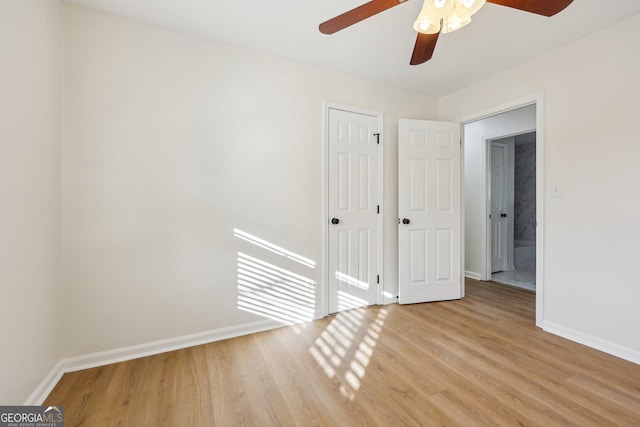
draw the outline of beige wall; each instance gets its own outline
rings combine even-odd
[[[59,2],[55,1],[24,0],[16,1],[1,0],[0,5],[0,279],[1,286],[0,333],[0,404],[22,404],[54,366],[59,357],[57,316],[58,312],[59,260],[61,69],[60,55]]]
[[[382,111],[385,116],[385,281],[388,292],[395,293],[397,272],[396,139],[398,118],[436,118],[438,105],[434,99],[341,74],[222,44],[68,4],[64,9],[65,37],[65,63],[63,171],[63,326],[66,357],[257,321],[261,318],[237,309],[237,252],[243,252],[319,282],[323,281],[323,141],[322,102],[326,100]],[[316,261],[316,269],[295,265],[233,236],[234,227]]]
[[[444,119],[459,118],[544,91],[545,186],[547,197],[545,201],[544,318],[549,329],[565,332],[610,349],[617,349],[640,361],[640,311],[637,304],[640,299],[640,288],[635,270],[640,252],[640,198],[638,194],[640,150],[636,128],[640,95],[640,16],[637,15],[615,26],[562,48],[552,53],[439,100],[440,117]],[[549,198],[548,185],[559,182],[563,188],[563,198]]]

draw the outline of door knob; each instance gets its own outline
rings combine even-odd
[[[504,218],[508,217],[507,216],[507,214],[505,213],[501,213],[501,217]]]
[[[340,223],[340,220],[337,218],[332,218],[331,221],[332,224],[336,225]]]
[[[410,224],[411,221],[409,219],[405,218],[402,221],[402,223],[406,225]]]

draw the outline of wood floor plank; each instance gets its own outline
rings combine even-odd
[[[64,406],[67,426],[466,426],[640,426],[640,366],[547,333],[535,327],[535,293],[493,283],[467,280],[467,295],[462,300],[428,304],[377,306],[345,312],[316,321],[64,375],[44,403]]]
[[[466,344],[464,339],[445,337],[434,345],[445,348],[462,345],[465,349],[456,365],[456,369],[463,373],[481,388],[485,389],[504,405],[512,408],[521,414],[528,414],[543,425],[563,425],[570,426],[601,425],[606,424],[607,419],[591,411],[588,407],[580,406],[560,395],[554,394],[551,389],[540,385],[549,380],[530,371],[525,377],[519,369],[514,370],[506,360],[478,351],[470,340]],[[566,417],[566,413],[571,413],[572,417]]]

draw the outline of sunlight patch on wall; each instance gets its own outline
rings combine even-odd
[[[353,286],[366,291],[369,290],[370,286],[368,282],[362,281],[357,279],[342,272],[336,271],[336,278],[338,281],[350,286]],[[341,287],[340,283],[338,286]]]
[[[356,309],[339,313],[331,322],[309,349],[311,355],[329,378],[337,377],[341,381],[340,390],[341,394],[350,401],[355,399],[357,393],[361,386],[378,340],[383,329],[384,321],[388,314],[386,309],[382,308],[378,312],[376,318],[372,320],[368,318],[366,309]]]
[[[316,285],[314,273],[316,262],[312,260],[252,234],[234,227],[233,232],[234,236],[243,241],[250,244],[245,246],[247,252],[239,251],[237,255],[237,309],[242,310],[289,325],[297,324],[299,329],[295,329],[298,333],[304,328],[304,324],[315,319],[316,311]],[[263,253],[263,249],[269,253]],[[282,258],[274,257],[274,254]],[[270,262],[262,258],[267,258]]]
[[[272,252],[311,268],[315,268],[316,262],[303,256],[295,253],[258,237],[238,229],[234,227],[234,236],[239,238]]]
[[[341,312],[370,305],[368,301],[350,294],[344,291],[338,291],[338,311]]]
[[[238,301],[239,309],[288,324],[292,324],[314,320],[315,310],[315,281],[311,279],[246,254],[239,251],[237,261]]]

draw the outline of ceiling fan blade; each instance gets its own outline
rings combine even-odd
[[[524,11],[549,17],[554,15],[560,12],[570,5],[574,0],[487,0],[487,2],[517,9]]]
[[[414,49],[410,63],[412,65],[418,65],[428,61],[432,58],[440,33],[432,34],[426,34],[418,33]]]
[[[407,1],[408,0],[373,0],[320,24],[319,31],[325,34],[332,34],[384,11]]]

